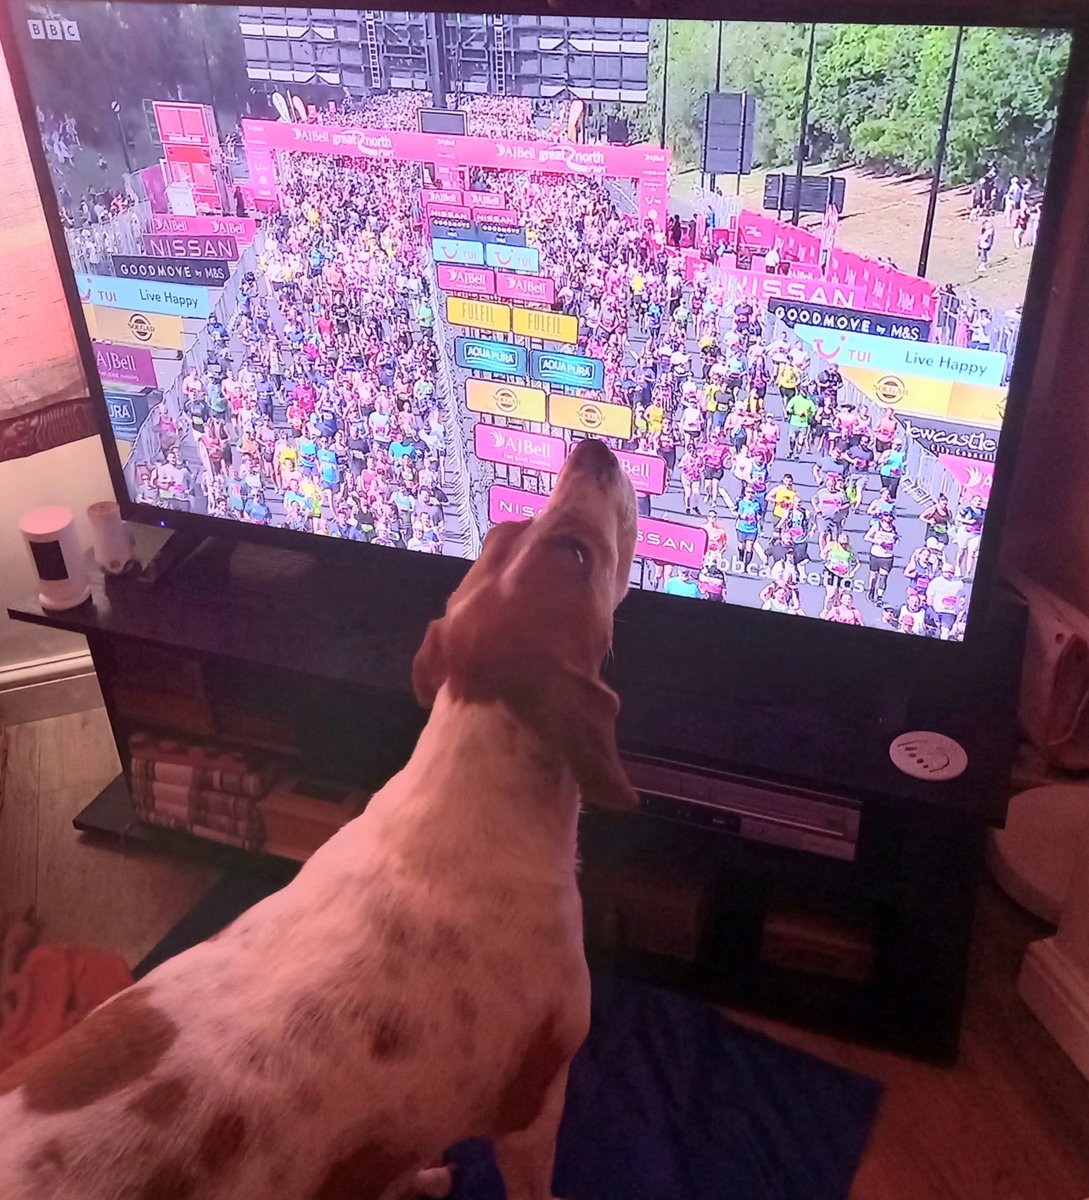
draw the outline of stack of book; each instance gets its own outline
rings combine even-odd
[[[264,850],[265,828],[259,805],[287,764],[273,757],[232,748],[168,738],[141,732],[130,736],[130,775],[132,798],[137,817],[143,821],[248,850]]]
[[[243,849],[304,861],[343,825],[359,814],[367,801],[367,793],[338,781],[299,775],[294,760],[259,752],[138,732],[129,739],[131,792],[136,816],[144,822],[187,833]]]

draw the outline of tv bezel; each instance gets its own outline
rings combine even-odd
[[[859,665],[880,654],[883,667],[909,667],[913,676],[931,669],[951,670],[960,656],[984,649],[988,612],[994,598],[1016,464],[1016,453],[1028,408],[1044,322],[1056,319],[1059,307],[1050,296],[1049,281],[1056,258],[1060,232],[1070,213],[1069,168],[1089,94],[1089,11],[1075,0],[1031,0],[1017,5],[999,0],[829,0],[724,0],[684,0],[676,6],[656,0],[635,4],[560,1],[556,3],[481,4],[469,2],[403,6],[395,11],[577,15],[679,20],[905,25],[1064,29],[1071,33],[1071,51],[1062,94],[1045,193],[1046,221],[1041,223],[1024,301],[1024,312],[996,460],[988,514],[973,582],[964,641],[914,637],[877,626],[843,626],[814,617],[772,613],[738,604],[683,598],[631,588],[617,620],[649,630],[693,626],[684,643],[695,647],[694,633],[731,640],[752,638],[817,665]],[[112,483],[124,519],[210,538],[229,537],[316,555],[352,555],[374,567],[369,572],[382,591],[410,587],[427,593],[437,613],[470,567],[471,560],[342,541],[338,539],[192,513],[166,510],[130,499],[87,326],[82,315],[77,284],[44,151],[15,22],[14,4],[0,4],[0,40],[6,55],[15,96]],[[210,7],[237,7],[237,0],[113,0],[122,4],[173,5],[193,2]],[[65,0],[75,6],[100,0]],[[286,7],[307,7],[285,0]],[[341,6],[361,10],[357,2]]]

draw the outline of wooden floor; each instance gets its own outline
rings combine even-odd
[[[851,1200],[1082,1200],[1089,1195],[1089,1087],[1019,1001],[1014,987],[1020,960],[1027,942],[1050,932],[988,885],[980,900],[961,1060],[955,1068],[939,1068],[773,1022],[736,1014],[738,1019],[819,1056],[881,1079],[887,1087],[875,1131],[851,1194]],[[135,963],[216,878],[212,868],[157,855],[121,851],[81,841],[71,828],[71,816],[117,773],[118,766],[104,713],[101,709],[9,729],[9,761],[0,817],[0,912],[35,903],[50,940],[113,946]]]

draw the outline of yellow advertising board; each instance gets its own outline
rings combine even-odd
[[[97,328],[96,311],[94,306],[84,302],[81,306],[90,337],[95,340],[99,339]]]
[[[494,382],[470,377],[466,382],[466,404],[469,410],[478,413],[486,413],[533,422],[544,422],[546,418],[546,393],[541,389]]]
[[[576,316],[548,311],[514,307],[513,312],[513,333],[531,337],[574,345],[578,340],[578,320]]]
[[[183,324],[180,316],[149,313],[99,306],[84,306],[85,312],[89,310],[93,315],[88,322],[96,338],[103,341],[132,345],[163,348],[179,351],[183,349]]]
[[[856,367],[841,367],[843,377],[855,384],[866,395],[895,412],[917,415],[947,418],[976,424],[1001,426],[1007,393],[1007,388],[969,384],[910,375],[902,375]]]
[[[511,306],[485,301],[449,296],[446,301],[447,320],[452,324],[505,333],[511,332]]]
[[[552,425],[598,435],[618,438],[626,440],[631,438],[633,426],[633,411],[624,405],[587,400],[576,396],[554,393],[549,396],[549,421]]]

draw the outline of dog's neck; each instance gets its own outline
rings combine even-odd
[[[425,822],[430,835],[423,844],[429,854],[459,858],[467,870],[483,854],[501,861],[503,856],[540,868],[542,873],[569,875],[575,868],[577,848],[578,790],[560,754],[550,748],[502,702],[472,703],[453,699],[446,685],[438,692],[430,718],[407,765],[372,801],[369,808],[407,852],[414,842],[413,829]]]

